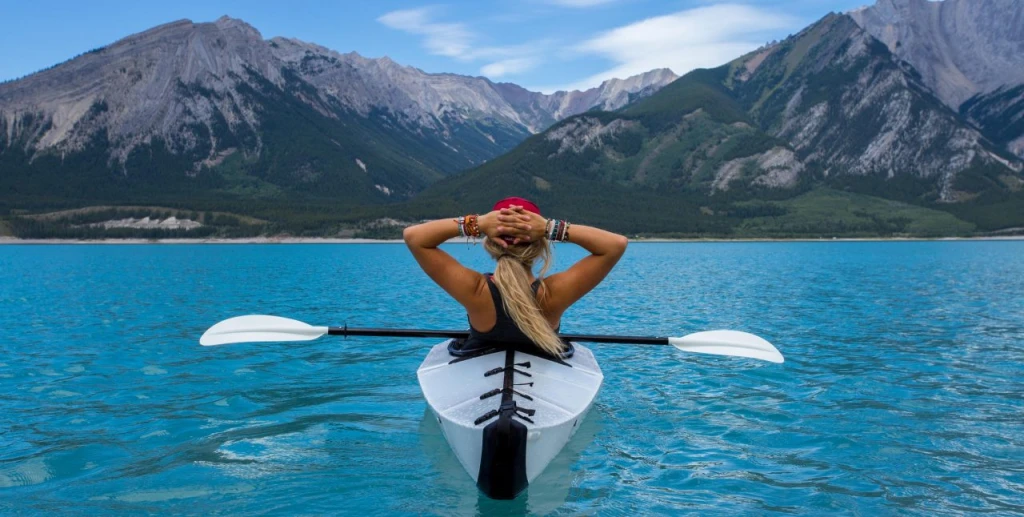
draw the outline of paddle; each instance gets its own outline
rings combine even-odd
[[[246,315],[221,321],[207,330],[200,338],[200,345],[207,346],[252,342],[274,342],[314,340],[324,335],[424,338],[468,338],[468,330],[435,330],[360,328],[312,326],[300,321],[276,316],[258,315]],[[653,345],[671,345],[682,351],[718,355],[753,358],[778,363],[784,362],[782,354],[769,342],[753,334],[729,330],[696,332],[683,337],[658,337],[560,334],[562,338],[569,341]]]

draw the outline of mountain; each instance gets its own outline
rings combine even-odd
[[[765,46],[720,67],[693,71],[678,79],[665,69],[606,83],[592,91],[543,95],[509,84],[447,74],[429,74],[382,59],[369,59],[279,37],[268,41],[237,20],[164,28],[178,39],[144,33],[146,46],[126,40],[17,82],[0,85],[0,209],[9,211],[0,232],[39,236],[93,236],[105,233],[94,226],[111,218],[203,219],[208,234],[235,235],[286,232],[296,235],[393,235],[399,221],[486,210],[497,196],[522,195],[536,199],[547,213],[625,232],[683,236],[802,237],[905,235],[970,235],[979,232],[1019,232],[1024,226],[1024,163],[1009,151],[1019,149],[1024,90],[1019,85],[983,86],[953,107],[928,81],[940,75],[918,67],[874,35],[851,15],[831,14],[785,40]],[[100,200],[109,205],[51,216],[13,211]],[[140,196],[156,207],[133,203]]]
[[[186,197],[273,199],[290,190],[342,200],[376,201],[407,197],[439,178],[493,158],[555,121],[595,107],[616,107],[630,98],[646,95],[675,78],[669,71],[655,71],[583,92],[561,92],[545,95],[493,83],[484,78],[428,73],[384,59],[368,59],[353,53],[341,54],[313,44],[286,38],[263,39],[257,30],[240,20],[224,17],[212,23],[173,22],[121,40],[35,74],[0,86],[0,198],[48,203],[64,200],[178,199]]]
[[[890,184],[880,187],[891,192],[894,182],[907,181],[916,183],[915,195],[924,199],[946,202],[966,200],[988,188],[1005,189],[998,175],[1019,173],[1021,165],[998,150],[934,96],[917,71],[898,58],[846,16],[832,15],[788,40],[735,62],[731,88],[760,126],[773,135],[790,143],[804,163],[819,170],[831,182],[845,183],[848,178],[879,178]]]
[[[914,67],[922,75],[921,80],[947,105],[956,109],[965,101],[977,94],[989,93],[1003,86],[1024,84],[1024,4],[1018,0],[878,0],[875,5],[852,11],[848,14],[867,32],[885,44],[891,52]]]
[[[543,129],[569,116],[592,110],[614,111],[636,100],[650,95],[678,78],[671,70],[664,68],[654,70],[625,79],[611,79],[604,82],[598,87],[583,91],[561,91],[547,95],[530,91],[511,83],[499,83],[494,86],[501,96],[530,123],[531,129]]]
[[[891,52],[914,67],[921,75],[921,82],[951,109],[961,112],[980,128],[986,136],[1020,157],[1024,157],[1024,105],[1020,101],[1020,87],[1024,86],[1024,3],[1017,0],[879,0],[875,5],[850,12],[850,16],[870,34],[884,43]]]
[[[917,71],[845,15],[832,14],[795,35],[715,69],[693,71],[650,96],[613,113],[590,112],[574,116],[533,137],[508,154],[467,173],[438,182],[422,194],[422,201],[440,204],[447,198],[483,205],[482,196],[500,192],[520,192],[586,220],[618,219],[625,212],[642,227],[687,233],[708,229],[738,231],[747,219],[786,215],[790,201],[809,194],[819,199],[837,199],[827,192],[846,191],[940,209],[983,199],[1001,200],[1021,189],[1021,162],[998,148],[933,94]],[[900,228],[901,223],[884,212],[863,217],[866,227]],[[834,222],[833,231],[850,231],[849,220]]]

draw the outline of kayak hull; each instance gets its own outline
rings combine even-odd
[[[484,494],[495,499],[512,499],[528,486],[557,455],[576,432],[592,405],[603,381],[603,375],[591,351],[577,344],[571,357],[559,360],[508,348],[497,347],[488,353],[471,357],[455,357],[449,354],[447,341],[433,347],[417,371],[417,376],[425,398],[456,457]]]

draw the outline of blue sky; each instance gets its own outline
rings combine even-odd
[[[367,57],[389,56],[396,61],[434,73],[445,72],[485,76],[495,81],[513,82],[534,90],[548,91],[591,87],[610,77],[622,77],[662,66],[681,74],[693,68],[719,65],[772,39],[781,39],[832,11],[847,11],[873,0],[811,0],[726,2],[713,0],[615,0],[411,1],[401,0],[353,1],[251,0],[247,1],[183,0],[168,2],[97,0],[88,2],[64,0],[42,1],[0,0],[0,81],[20,77],[153,26],[184,18],[199,22],[212,21],[224,14],[247,21],[266,37],[285,36],[313,42],[341,52],[355,51]]]

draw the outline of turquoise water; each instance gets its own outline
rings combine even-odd
[[[565,315],[565,332],[672,335],[723,327],[754,332],[775,343],[788,359],[783,365],[734,358],[688,355],[670,348],[592,345],[607,378],[597,403],[577,436],[527,493],[513,502],[482,499],[426,413],[414,373],[432,341],[367,338],[199,347],[198,336],[218,320],[249,313],[278,314],[322,325],[460,328],[465,316],[419,271],[401,244],[347,245],[0,246],[0,514],[52,512],[229,514],[416,513],[434,514],[519,513],[938,514],[1024,512],[1024,242],[919,242],[911,243],[784,243],[634,244],[607,281]],[[459,244],[447,249],[480,270],[489,267],[480,248]],[[556,267],[570,263],[580,251],[567,245],[556,249]]]

